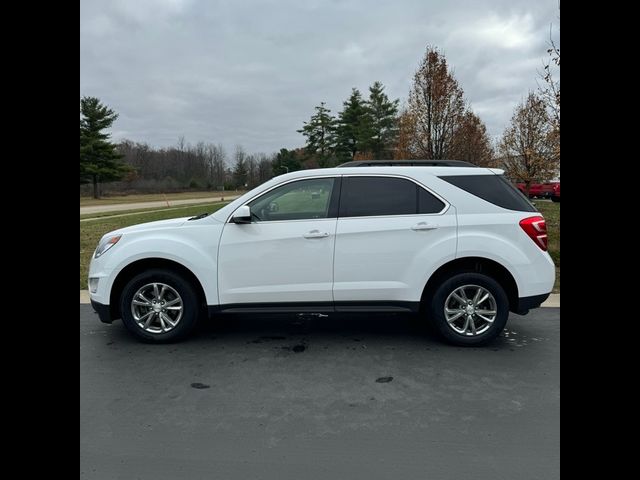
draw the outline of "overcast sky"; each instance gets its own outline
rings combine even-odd
[[[355,86],[364,93],[376,79],[383,83],[390,98],[407,99],[413,75],[429,43],[443,50],[473,110],[484,120],[491,136],[499,136],[512,116],[513,108],[530,89],[536,89],[537,74],[546,55],[550,24],[558,32],[558,0],[550,0],[288,0],[81,0],[80,35],[80,95],[96,96],[120,114],[113,128],[113,140],[126,138],[156,146],[175,145],[181,135],[188,143],[205,142],[222,143],[230,154],[237,143],[250,152],[269,152],[303,146],[305,138],[296,132],[311,115],[314,107],[324,100],[335,114]]]

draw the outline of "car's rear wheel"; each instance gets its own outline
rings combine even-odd
[[[197,322],[200,313],[198,298],[193,286],[179,274],[169,270],[152,269],[139,274],[131,279],[124,288],[121,296],[120,303],[123,322],[126,328],[140,340],[151,343],[163,343],[175,341],[183,338],[190,332]]]
[[[492,278],[486,275],[478,273],[461,273],[452,276],[441,284],[435,291],[429,307],[430,319],[438,330],[449,342],[463,346],[477,346],[485,344],[497,337],[504,328],[509,314],[509,304],[507,296],[501,285]]]
[[[560,201],[559,197],[551,197],[552,202],[560,202]]]

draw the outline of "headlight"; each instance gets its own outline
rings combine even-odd
[[[94,255],[94,258],[98,258],[116,244],[120,239],[122,235],[116,235],[112,236],[106,237],[100,241]]]

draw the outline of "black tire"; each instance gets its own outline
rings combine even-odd
[[[199,318],[201,311],[197,294],[191,283],[179,274],[171,270],[151,269],[134,276],[124,287],[120,300],[120,309],[125,327],[136,337],[140,340],[147,343],[166,343],[178,341],[188,335],[195,326]],[[144,330],[135,320],[132,311],[132,303],[133,297],[139,289],[148,284],[157,282],[164,284],[175,290],[179,295],[182,301],[182,315],[176,325],[170,331],[159,333],[154,333]]]
[[[557,202],[561,202],[560,201],[559,197],[551,197],[552,202],[559,203]]]
[[[452,276],[437,287],[427,308],[430,320],[445,339],[453,344],[461,346],[479,346],[487,344],[498,336],[505,327],[509,313],[509,303],[507,295],[499,283],[489,276],[478,273],[459,273]],[[445,314],[445,303],[447,299],[455,290],[465,285],[476,285],[485,289],[493,295],[496,305],[496,317],[491,325],[485,332],[472,336],[466,336],[455,331],[448,323]]]

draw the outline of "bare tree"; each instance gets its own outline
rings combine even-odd
[[[556,138],[555,141],[557,161],[560,162],[560,81],[559,76],[560,62],[560,49],[554,40],[551,25],[549,36],[549,48],[546,50],[549,57],[543,66],[543,71],[539,74],[544,83],[539,86],[539,92],[542,99],[550,113],[550,120],[553,130],[553,134]],[[561,16],[558,15],[558,21]]]
[[[542,77],[545,83],[540,89],[541,95],[551,113],[552,120],[559,128],[560,124],[560,80],[554,76],[554,65],[559,68],[560,66],[560,51],[552,39],[551,42],[551,47],[547,50],[551,57],[549,61],[545,63]]]
[[[517,106],[510,124],[504,132],[499,145],[499,152],[507,174],[516,181],[524,182],[527,196],[532,181],[545,181],[555,174],[557,169],[556,140],[546,107],[542,99],[531,91],[525,100]]]
[[[257,159],[257,155],[251,154],[246,157],[247,181],[246,181],[248,188],[253,188],[259,184],[258,163]]]
[[[268,156],[262,152],[259,156],[258,170],[259,184],[263,183],[273,177],[273,165],[275,158],[275,154]]]
[[[207,147],[206,155],[209,172],[210,183],[213,189],[224,188],[226,161],[226,154],[222,144],[215,145],[210,143]]]
[[[247,186],[248,174],[247,159],[247,155],[242,146],[237,144],[234,156],[235,157],[235,161],[233,173],[233,177],[236,188],[243,188]]]

